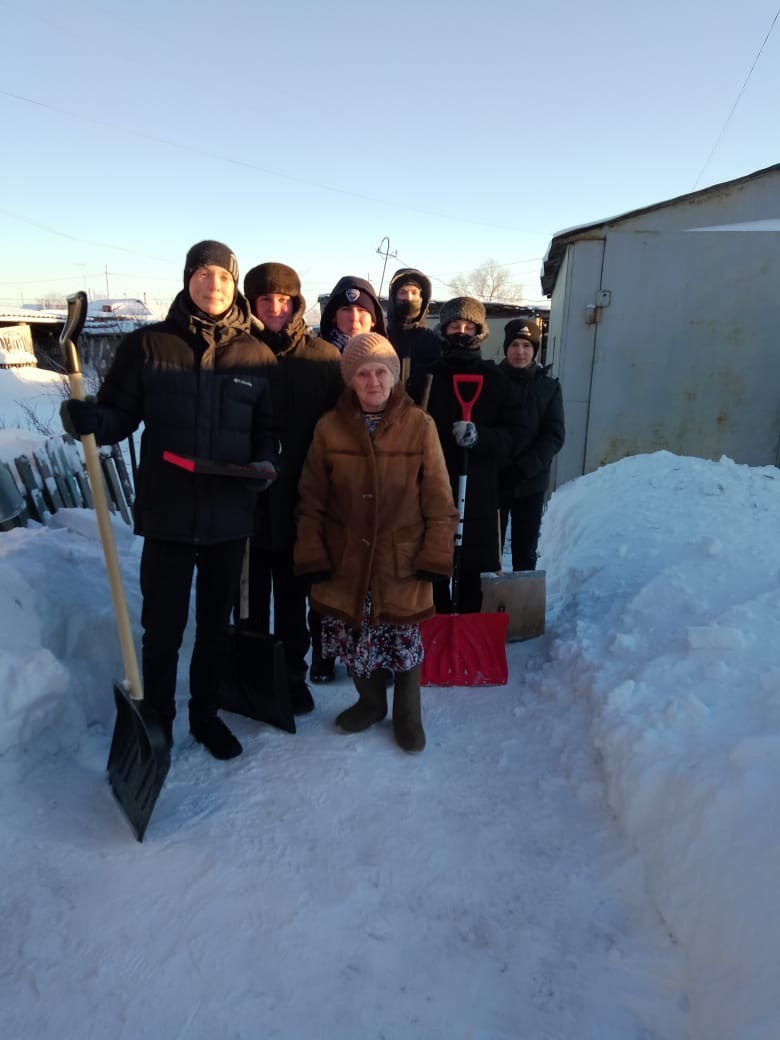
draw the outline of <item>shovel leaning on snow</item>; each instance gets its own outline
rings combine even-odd
[[[115,797],[137,839],[141,841],[170,766],[170,751],[159,721],[143,711],[143,693],[113,533],[103,474],[94,435],[88,434],[81,439],[111,591],[125,674],[124,682],[114,682],[113,690],[117,714],[107,765],[108,777]],[[87,298],[83,291],[68,297],[67,317],[60,338],[72,398],[84,401],[85,393],[76,343],[86,320]]]

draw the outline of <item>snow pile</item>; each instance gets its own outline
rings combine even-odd
[[[724,458],[718,463],[660,454],[624,460],[565,486],[554,496],[544,523],[542,550],[552,585],[558,585],[564,605],[555,624],[551,660],[542,673],[544,684],[567,686],[572,696],[589,698],[593,712],[592,736],[603,762],[609,804],[641,855],[651,896],[670,931],[683,949],[690,968],[689,989],[695,1037],[768,1038],[780,1035],[780,1007],[776,979],[780,945],[780,841],[777,836],[775,803],[780,761],[780,545],[780,470],[739,466]]]
[[[67,395],[67,380],[62,375],[32,367],[0,369],[0,431],[7,431],[6,439],[7,449],[3,451],[2,459],[9,458],[14,447],[14,439],[20,430],[37,430],[60,434],[62,430],[59,414],[59,408],[63,397]]]

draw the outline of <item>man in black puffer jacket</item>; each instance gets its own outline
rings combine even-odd
[[[387,322],[389,339],[401,359],[409,357],[411,370],[420,365],[429,365],[438,359],[441,349],[441,339],[426,323],[427,312],[431,301],[431,282],[422,272],[413,268],[401,268],[393,276],[389,285]]]
[[[518,318],[506,323],[504,338],[505,359],[499,367],[511,385],[526,434],[525,442],[515,450],[510,464],[499,474],[502,544],[505,540],[508,522],[511,515],[511,549],[513,571],[523,571],[536,569],[537,549],[546,492],[549,482],[552,461],[563,445],[565,437],[564,413],[561,386],[537,360],[541,339],[541,328],[532,318]]]
[[[192,735],[218,759],[240,755],[241,745],[217,715],[223,636],[236,598],[245,543],[253,527],[256,496],[247,483],[232,477],[193,474],[163,461],[163,451],[227,463],[277,465],[278,442],[273,428],[268,369],[276,363],[271,350],[251,335],[248,302],[237,292],[238,262],[227,246],[209,239],[191,247],[185,262],[184,287],[173,302],[165,321],[133,331],[121,342],[95,402],[70,400],[63,405],[63,425],[78,436],[94,432],[98,444],[115,444],[144,423],[134,505],[135,532],[144,538],[141,566],[144,710],[154,713],[171,745],[178,655],[187,621],[193,573],[197,567],[195,640],[190,667],[189,721]]]
[[[274,608],[274,632],[284,645],[291,702],[296,715],[310,712],[315,704],[306,681],[307,667],[305,658],[311,643],[306,618],[307,580],[293,574],[293,550],[296,532],[294,515],[298,497],[297,486],[318,418],[335,404],[343,390],[338,347],[310,334],[304,322],[305,302],[297,272],[283,263],[267,262],[252,268],[244,278],[244,291],[254,313],[253,333],[271,348],[278,364],[270,371],[274,414],[278,416],[281,450],[279,477],[267,494],[259,497],[255,532],[251,542],[249,564],[249,625],[254,632],[269,633],[272,588]]]

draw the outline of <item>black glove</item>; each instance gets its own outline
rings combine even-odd
[[[80,438],[81,436],[96,433],[99,424],[98,407],[94,397],[89,397],[83,401],[71,398],[63,401],[60,407],[60,415],[63,427],[67,433],[74,437]]]
[[[250,463],[249,467],[254,470],[263,475],[262,478],[252,479],[245,482],[246,487],[251,491],[258,493],[265,491],[274,483],[278,476],[278,471],[274,465],[270,460],[258,460]]]
[[[448,580],[447,576],[432,572],[423,570],[418,570],[415,575],[418,581],[425,581],[433,583],[436,582],[443,582]]]
[[[332,576],[331,571],[319,571],[317,572],[313,572],[303,575],[309,582],[312,585],[323,583],[330,580]]]

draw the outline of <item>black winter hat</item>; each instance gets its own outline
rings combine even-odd
[[[414,284],[419,288],[422,294],[426,293],[430,294],[430,281],[418,271],[414,269],[402,269],[393,276],[390,285],[390,292],[393,296],[403,285],[410,284]]]
[[[253,303],[259,296],[267,294],[279,294],[297,298],[301,292],[300,278],[295,270],[285,264],[277,262],[266,262],[251,269],[244,278],[244,295]]]
[[[184,271],[184,287],[188,287],[191,277],[199,268],[210,265],[216,265],[228,271],[231,275],[237,287],[238,279],[238,264],[234,253],[224,244],[214,240],[204,240],[191,247],[186,256]]]
[[[541,329],[535,319],[531,318],[518,318],[510,320],[504,328],[504,339],[503,350],[506,355],[509,346],[515,339],[526,339],[531,343],[534,349],[534,358],[537,355],[541,340]]]
[[[386,334],[384,315],[380,303],[370,282],[356,276],[343,276],[335,285],[322,311],[320,326],[320,336],[328,341],[334,328],[336,311],[342,306],[357,305],[366,309],[374,316],[375,322],[374,331],[382,335]]]

